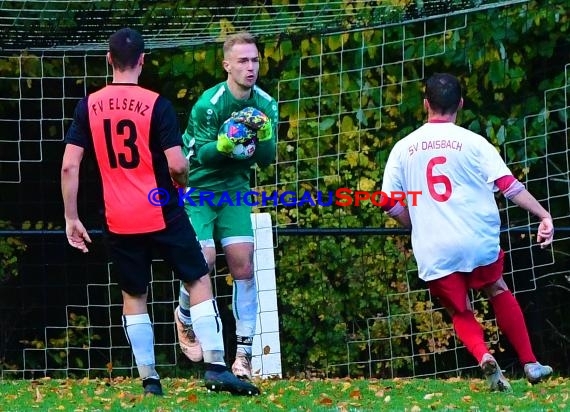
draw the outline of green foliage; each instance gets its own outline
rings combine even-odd
[[[84,357],[80,356],[74,350],[75,356],[70,354],[70,349],[86,349],[92,346],[96,341],[101,340],[101,336],[91,332],[87,316],[70,313],[68,320],[68,327],[62,330],[61,334],[56,337],[48,339],[47,345],[43,337],[34,339],[31,341],[22,341],[21,343],[36,349],[45,349],[49,360],[55,365],[55,369],[69,368],[86,369],[89,365],[84,361]]]
[[[18,236],[0,236],[0,284],[7,281],[12,278],[18,276],[19,266],[19,260],[22,254],[26,251],[27,247],[22,238]],[[38,221],[33,224],[29,221],[24,221],[21,226],[21,230],[27,230],[31,229],[40,230],[44,229],[49,230],[57,229],[60,227],[55,225],[51,222],[45,223],[42,221]],[[0,220],[0,231],[15,229],[9,221]]]
[[[16,236],[9,236],[7,237],[0,237],[0,285],[12,278],[18,276],[18,270],[19,258],[25,251],[27,247],[21,238]],[[0,230],[9,230],[14,229],[10,222],[6,221],[0,220]]]
[[[406,285],[406,268],[409,264],[410,253],[401,237],[372,236],[366,237],[338,236],[340,237],[298,238],[279,237],[280,245],[278,252],[278,274],[281,324],[286,336],[282,340],[282,354],[293,354],[288,365],[293,371],[304,372],[306,368],[326,369],[326,365],[337,363],[346,358],[346,344],[348,339],[366,339],[366,326],[368,319],[386,311],[386,296],[393,292],[394,284]]]

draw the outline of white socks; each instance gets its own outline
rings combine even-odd
[[[204,358],[204,362],[225,365],[224,356],[224,348],[222,323],[218,311],[216,301],[212,299],[193,306],[190,309],[193,329],[202,347]]]
[[[188,325],[192,324],[197,337],[201,343],[204,351],[224,351],[223,338],[220,338],[219,345],[214,343],[218,338],[214,336],[222,331],[221,319],[219,318],[218,309],[215,300],[209,301],[190,307],[190,300],[189,295],[181,282],[179,297],[179,318],[183,323]],[[248,355],[252,354],[252,343],[256,328],[258,305],[257,289],[255,278],[244,280],[233,280],[232,310],[236,321],[237,350]],[[201,320],[199,326],[197,315],[206,318]],[[204,344],[212,346],[210,348],[204,347]],[[204,339],[199,336],[204,335]]]
[[[234,316],[236,320],[237,351],[251,356],[252,350],[253,335],[255,334],[258,307],[257,290],[255,278],[244,280],[234,280],[233,285],[233,300],[232,305]]]
[[[154,378],[159,379],[159,376],[155,369],[154,340],[153,331],[149,315],[146,313],[135,315],[123,315],[123,326],[128,341],[132,348],[139,374],[142,379],[149,378]]]
[[[192,320],[190,314],[190,299],[189,295],[182,282],[180,283],[179,304],[179,318],[184,324],[188,325],[192,325]]]

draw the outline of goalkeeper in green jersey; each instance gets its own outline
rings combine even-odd
[[[253,337],[255,333],[258,303],[253,261],[254,241],[251,219],[251,207],[235,198],[250,189],[250,176],[253,165],[267,166],[275,160],[278,114],[277,101],[256,85],[259,69],[259,53],[254,37],[248,33],[237,33],[228,37],[223,46],[223,67],[227,74],[227,80],[205,91],[193,106],[183,138],[187,156],[190,160],[189,179],[188,185],[192,190],[192,202],[185,202],[185,208],[195,229],[211,272],[215,264],[216,256],[215,241],[219,241],[224,251],[229,270],[233,278],[233,312],[236,320],[237,350],[232,370],[235,375],[244,379],[252,379],[251,361]],[[189,298],[185,288],[180,288],[179,305],[175,311],[179,343],[186,356],[194,362],[202,360],[202,349],[193,332],[189,309]],[[236,143],[220,130],[225,121],[232,117],[234,121],[243,123],[256,133],[255,149],[249,158],[239,159],[233,156]],[[211,202],[200,201],[200,192],[215,192],[215,200]],[[219,201],[222,193],[226,202]],[[252,115],[251,108],[257,109]],[[233,201],[227,201],[229,195]]]

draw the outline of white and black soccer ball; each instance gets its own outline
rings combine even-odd
[[[247,143],[240,143],[236,145],[232,152],[231,157],[237,159],[247,159],[251,157],[254,153],[256,148],[256,143],[254,138]]]

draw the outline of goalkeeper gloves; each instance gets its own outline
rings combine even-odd
[[[219,133],[218,138],[216,146],[218,151],[225,155],[229,155],[231,154],[235,147],[235,143],[230,139],[226,133]]]
[[[272,123],[269,117],[264,113],[253,107],[247,107],[232,114],[232,116],[236,122],[244,123],[249,128],[256,131],[258,141],[266,141],[272,138]]]
[[[263,125],[262,127],[257,130],[257,138],[259,142],[270,140],[272,136],[272,123],[271,121],[268,117],[267,119]]]

